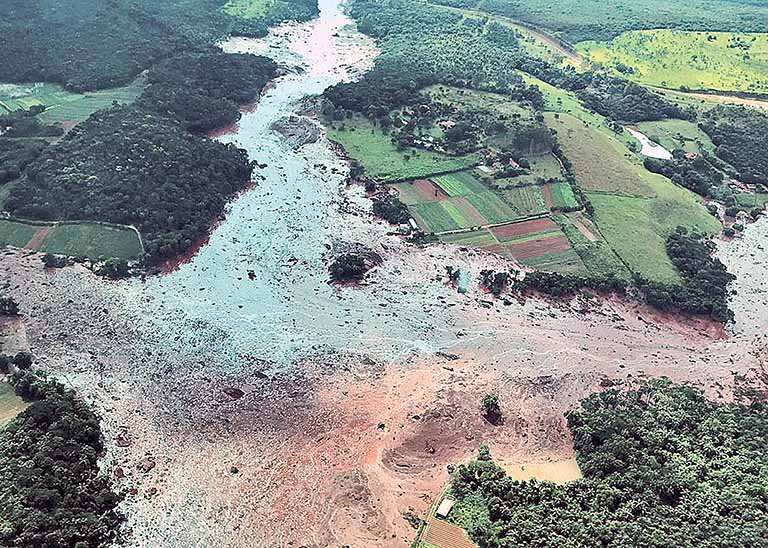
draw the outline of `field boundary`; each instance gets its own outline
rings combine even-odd
[[[500,227],[539,219],[549,217],[550,211],[510,221],[506,221],[501,223],[495,223],[464,229],[457,229],[432,233],[438,236],[442,236],[447,235],[469,233],[480,230]]]
[[[459,169],[454,169],[436,172],[417,177],[413,177],[383,181],[382,184],[389,185],[414,182],[420,180],[447,175],[469,171],[478,167],[482,163],[478,162]]]

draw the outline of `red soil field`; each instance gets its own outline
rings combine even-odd
[[[471,540],[465,530],[447,522],[431,518],[428,522],[427,528],[424,535],[423,540],[431,545],[443,548],[476,548],[476,546]]]
[[[414,181],[412,185],[425,202],[432,201],[441,201],[449,197],[446,193],[431,181],[423,179]]]
[[[494,236],[500,240],[508,240],[518,236],[557,229],[558,227],[553,221],[548,218],[544,218],[534,220],[511,224],[493,228],[491,230]]]
[[[39,249],[44,239],[52,227],[46,226],[38,229],[29,241],[24,247],[25,249],[34,250]]]
[[[507,247],[515,258],[519,260],[530,258],[537,257],[551,253],[558,253],[570,250],[571,248],[569,241],[563,236],[557,236],[555,237],[545,238],[527,241],[522,243],[510,244]]]
[[[552,199],[551,188],[549,184],[542,186],[541,191],[547,208],[552,209],[553,203]]]

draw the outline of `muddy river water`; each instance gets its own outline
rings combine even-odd
[[[256,171],[258,186],[235,200],[209,240],[190,261],[168,274],[134,286],[135,297],[140,309],[152,311],[145,318],[148,330],[195,352],[210,351],[236,362],[245,357],[284,366],[322,347],[392,356],[414,349],[436,350],[451,342],[451,334],[440,329],[450,323],[435,308],[438,296],[448,291],[442,283],[425,279],[408,281],[402,276],[377,276],[375,285],[361,289],[329,286],[325,258],[330,248],[345,242],[361,241],[376,246],[400,246],[397,240],[386,236],[387,227],[371,223],[367,216],[370,204],[357,188],[342,194],[346,169],[325,138],[294,151],[282,136],[272,129],[273,124],[300,110],[304,98],[322,93],[326,88],[369,68],[376,51],[370,40],[350,27],[336,0],[320,1],[321,17],[308,24],[282,27],[265,40],[233,39],[222,46],[228,51],[262,53],[296,70],[276,80],[263,95],[255,109],[244,113],[236,129],[219,139],[246,149],[252,159],[267,167]]]

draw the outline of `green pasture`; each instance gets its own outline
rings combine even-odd
[[[699,233],[709,235],[719,232],[721,223],[708,212],[695,195],[665,179],[661,178],[654,186],[656,197],[646,198],[613,195],[602,193],[589,193],[588,197],[594,208],[594,219],[601,233],[615,252],[632,271],[652,281],[675,283],[680,283],[679,274],[669,259],[666,250],[666,240],[677,226],[684,226]]]
[[[768,93],[768,34],[755,33],[703,32],[659,29],[627,32],[608,42],[583,42],[577,45],[578,51],[593,62],[611,68],[617,74],[646,85],[685,90],[710,90],[753,93]]]
[[[400,150],[392,142],[391,137],[383,132],[369,121],[360,116],[340,123],[335,123],[328,130],[329,138],[343,147],[349,157],[360,163],[368,176],[387,182],[392,182],[420,178],[439,173],[468,169],[479,163],[479,156],[475,154],[460,156],[450,156],[415,148]]]
[[[749,208],[764,207],[768,202],[768,193],[739,193],[735,195],[736,203],[740,206]]]
[[[111,257],[131,260],[141,258],[141,245],[136,233],[132,229],[108,226],[94,223],[78,223],[76,224],[61,224],[52,227],[35,249],[42,252],[95,259]],[[0,219],[0,246],[25,247],[37,232],[50,226],[43,223],[33,224],[14,220]]]
[[[668,150],[682,149],[688,152],[700,153],[705,152],[714,154],[716,148],[707,134],[700,129],[695,123],[683,120],[670,119],[661,121],[643,122],[636,124],[642,133]]]
[[[4,219],[0,219],[0,247],[5,246],[11,246],[19,248],[23,248],[30,240],[40,227],[36,226]]]
[[[97,111],[111,106],[115,103],[124,104],[133,102],[143,91],[146,81],[140,77],[132,83],[124,87],[88,92],[83,94],[67,92],[62,86],[55,84],[0,84],[0,105],[7,110],[27,109],[37,105],[42,105],[46,110],[37,116],[44,123],[81,122]]]
[[[607,136],[620,141],[628,147],[632,146],[636,141],[625,131],[617,135],[607,126],[605,117],[586,108],[575,94],[551,85],[527,73],[520,71],[519,73],[527,84],[537,86],[543,94],[545,102],[544,111],[552,114],[549,119],[557,119],[561,114],[566,114],[581,121],[595,130]]]
[[[429,202],[414,205],[409,207],[409,209],[417,221],[427,232],[436,233],[459,229],[463,227],[458,223],[453,218],[440,202]]]
[[[558,183],[550,184],[549,187],[552,199],[552,208],[561,210],[566,209],[570,209],[579,207],[579,204],[574,194],[570,184],[566,182],[560,182]]]
[[[230,0],[223,6],[223,11],[229,15],[245,19],[253,19],[265,17],[274,3],[274,0]]]
[[[661,177],[645,170],[640,161],[622,142],[568,114],[545,113],[545,118],[548,126],[556,131],[558,140],[571,163],[579,185],[586,190],[633,196],[653,196],[653,183]]]

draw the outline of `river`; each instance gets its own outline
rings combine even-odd
[[[236,38],[222,45],[226,51],[266,54],[292,70],[269,86],[253,110],[245,112],[235,130],[218,138],[224,143],[235,143],[266,168],[257,171],[257,186],[238,197],[196,255],[169,274],[133,284],[132,297],[153,346],[159,342],[174,351],[214,357],[217,363],[230,368],[255,362],[277,367],[287,365],[318,352],[361,352],[383,358],[402,356],[414,350],[436,351],[456,342],[454,319],[440,300],[455,292],[436,277],[442,267],[433,260],[438,251],[401,258],[403,245],[399,237],[386,235],[392,228],[372,221],[369,214],[371,204],[360,188],[345,189],[347,167],[324,137],[295,151],[272,127],[275,122],[301,112],[304,98],[320,94],[329,86],[352,78],[371,67],[376,52],[373,42],[350,26],[350,21],[340,10],[338,0],[321,0],[320,18],[308,24],[281,26],[263,40]],[[329,283],[326,261],[329,248],[344,242],[362,242],[373,247],[388,259],[365,287],[336,287]]]

